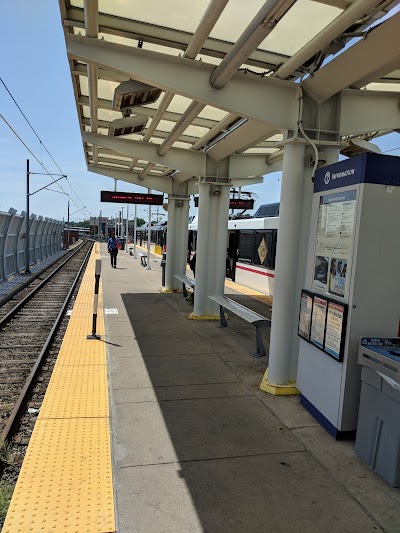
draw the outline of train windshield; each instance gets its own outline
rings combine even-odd
[[[261,218],[274,217],[278,217],[279,215],[279,208],[280,204],[278,203],[273,203],[271,204],[265,204],[260,206],[259,208],[253,216],[253,218]]]

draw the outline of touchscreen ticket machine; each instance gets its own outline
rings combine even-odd
[[[301,393],[301,402],[334,437],[339,438],[354,433],[356,428],[360,393],[360,367],[357,362],[360,337],[394,337],[398,335],[400,312],[400,158],[366,153],[320,169],[316,173],[315,179],[306,275],[304,289],[299,297],[300,305],[298,332],[300,338],[297,387]]]

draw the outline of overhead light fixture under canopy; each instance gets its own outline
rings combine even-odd
[[[113,121],[109,124],[108,131],[108,136],[113,137],[117,137],[130,134],[137,133],[141,133],[145,128],[148,121],[148,117],[141,115],[133,115],[129,117],[124,117]]]
[[[155,103],[163,91],[162,90],[134,80],[130,80],[122,83],[115,89],[112,109],[116,111],[120,111],[123,113],[133,107]]]

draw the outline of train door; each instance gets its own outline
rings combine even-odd
[[[232,281],[235,281],[235,277],[236,265],[238,256],[239,234],[239,230],[229,230],[228,247],[227,268],[226,277],[232,279]]]

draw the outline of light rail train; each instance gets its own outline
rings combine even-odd
[[[242,285],[259,291],[268,295],[273,295],[276,249],[279,218],[279,203],[261,205],[252,218],[238,218],[229,220],[228,225],[227,254],[227,277]],[[196,250],[198,220],[197,215],[189,225],[189,251],[192,252]]]

